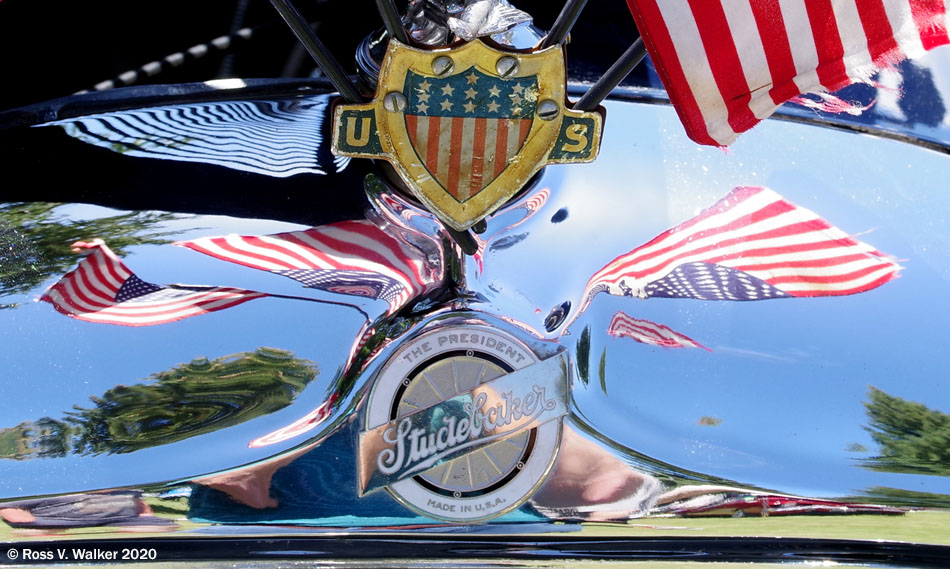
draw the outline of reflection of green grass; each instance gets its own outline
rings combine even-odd
[[[144,501],[148,504],[155,516],[175,521],[176,525],[171,531],[136,531],[132,533],[125,531],[121,528],[108,526],[64,529],[42,530],[40,534],[35,530],[16,530],[0,520],[0,542],[33,541],[51,541],[65,539],[123,538],[168,537],[198,528],[207,526],[208,524],[191,522],[187,520],[188,498],[177,498],[165,499],[154,497],[145,497]]]
[[[916,511],[900,516],[853,515],[845,516],[800,516],[757,518],[656,518],[635,520],[628,524],[585,523],[580,535],[587,537],[622,537],[639,538],[728,536],[733,537],[789,537],[897,541],[944,545],[950,545],[950,511]],[[183,499],[165,500],[146,498],[155,515],[175,520],[177,525],[173,531],[161,532],[124,533],[117,528],[103,527],[60,530],[40,536],[20,533],[0,521],[0,542],[35,540],[42,541],[68,539],[175,537],[209,525],[186,520],[187,501]],[[300,527],[300,534],[308,534],[307,530]],[[260,535],[267,535],[264,529]]]
[[[934,544],[950,545],[950,511],[915,511],[902,516],[885,516],[877,515],[758,517],[732,518],[657,518],[636,520],[630,524],[585,524],[584,534],[611,536],[649,537],[674,536],[696,537],[705,536],[792,537],[901,541]]]

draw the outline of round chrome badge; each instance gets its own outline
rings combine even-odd
[[[366,416],[366,428],[360,439],[360,494],[386,487],[397,500],[423,515],[451,521],[479,521],[498,516],[519,506],[538,488],[552,466],[560,442],[560,419],[567,411],[567,359],[563,354],[541,361],[522,341],[499,329],[476,325],[443,326],[422,334],[401,346],[381,369],[371,393]]]

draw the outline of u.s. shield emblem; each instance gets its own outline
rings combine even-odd
[[[392,163],[402,180],[427,207],[453,229],[465,230],[505,203],[546,163],[592,162],[598,152],[602,121],[601,114],[574,112],[567,107],[563,51],[557,47],[530,53],[499,51],[478,40],[451,49],[421,50],[391,41],[381,67],[375,101],[361,105],[339,105],[334,114],[333,152],[341,155],[384,159]]]

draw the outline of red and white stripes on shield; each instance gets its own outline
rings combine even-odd
[[[479,192],[500,174],[522,147],[530,130],[532,120],[471,117],[448,117],[413,115],[407,114],[405,118],[410,141],[426,169],[441,186],[460,202],[464,202]]]
[[[950,41],[945,0],[627,0],[649,51],[690,138],[702,144],[725,145],[775,111],[780,104],[802,93],[837,90],[849,84],[868,80],[877,70]]]

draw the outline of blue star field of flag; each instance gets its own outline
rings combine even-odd
[[[202,285],[173,285],[161,286],[149,283],[132,274],[121,286],[115,295],[115,303],[150,303],[173,300],[189,296],[196,292],[212,291],[218,287]]]
[[[165,290],[165,288],[142,280],[133,274],[124,282],[116,293],[115,298],[115,302],[121,302],[142,301],[151,300],[153,297],[147,299],[141,298]]]
[[[503,79],[485,74],[473,66],[462,72],[445,78],[427,77],[408,71],[403,92],[407,98],[406,114],[425,116],[441,116],[483,118],[533,118],[537,101],[537,78],[533,76],[510,79]]]
[[[765,282],[742,271],[710,263],[696,262],[681,265],[663,277],[647,284],[644,289],[647,297],[678,298],[687,298],[705,300],[722,300],[747,301],[786,297],[792,296]]]
[[[361,296],[393,302],[403,287],[398,282],[384,275],[362,271],[354,271],[331,269],[320,270],[316,269],[293,269],[295,270],[276,271],[280,274],[298,281],[306,287],[340,293]]]

